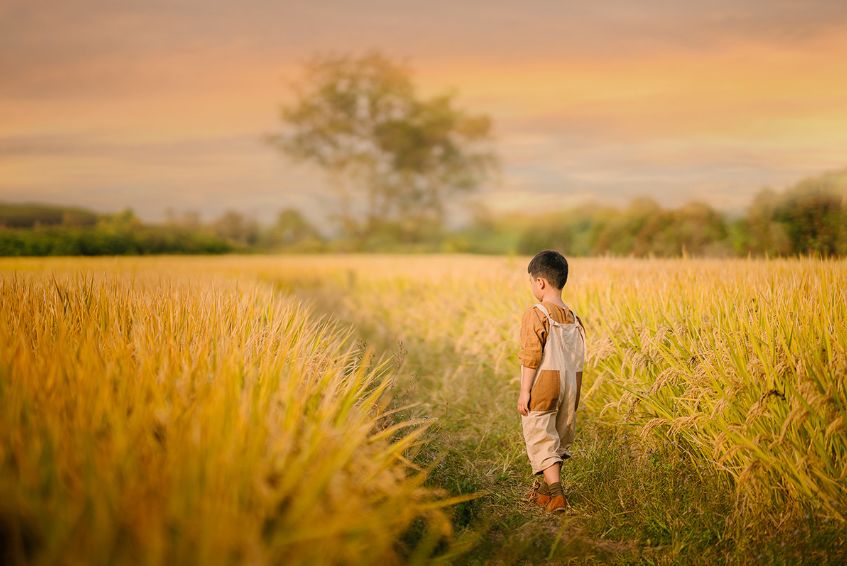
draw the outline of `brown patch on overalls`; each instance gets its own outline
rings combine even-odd
[[[523,433],[527,452],[533,473],[538,474],[551,465],[570,457],[570,448],[575,434],[575,421],[580,385],[577,374],[581,377],[585,355],[584,329],[570,308],[566,309],[548,302],[547,304],[537,303],[526,316],[522,328],[522,340],[521,361],[527,367],[532,367],[538,356],[533,347],[533,341],[528,333],[537,334],[540,340],[536,340],[542,351],[531,389],[528,416],[521,415]],[[541,329],[530,317],[537,315],[545,323]],[[550,311],[558,315],[553,317]]]
[[[557,407],[560,388],[560,371],[551,369],[543,369],[539,371],[532,387],[529,405],[529,410],[545,411],[554,409]]]

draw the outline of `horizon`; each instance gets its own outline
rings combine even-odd
[[[268,4],[257,0],[234,7],[222,2],[156,2],[115,4],[98,0],[73,0],[45,9],[15,0],[0,8],[0,70],[8,78],[0,88],[0,116],[6,128],[0,139],[0,200],[84,207],[107,214],[130,208],[145,222],[161,221],[169,207],[177,213],[194,210],[207,222],[229,208],[268,223],[281,208],[294,207],[321,222],[317,209],[331,196],[321,172],[292,163],[259,142],[260,135],[278,128],[277,107],[287,100],[286,81],[298,76],[300,60],[319,51],[360,52],[373,48],[409,62],[415,82],[426,95],[456,89],[459,106],[492,116],[497,150],[503,162],[502,180],[488,184],[472,196],[498,212],[571,208],[589,200],[620,207],[639,195],[652,198],[666,209],[699,200],[725,214],[741,213],[762,187],[781,191],[803,179],[847,166],[847,82],[843,61],[847,59],[847,5],[835,2],[720,2],[707,8],[672,5],[656,0],[634,7],[626,2],[600,8],[549,2],[526,2],[518,9],[503,3],[468,2],[441,10],[381,1],[353,6],[338,2]]]

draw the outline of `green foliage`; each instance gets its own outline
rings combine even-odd
[[[155,227],[149,226],[115,227],[105,223],[91,228],[69,227],[51,227],[28,230],[0,229],[0,256],[72,256],[170,254],[204,254],[223,253],[234,250],[229,242],[207,233],[166,226]]]
[[[210,228],[215,235],[226,240],[236,243],[242,246],[254,246],[258,243],[260,235],[260,230],[257,221],[248,218],[234,210],[228,210],[215,221],[211,224]]]
[[[44,205],[27,204],[17,205],[8,204],[0,207],[0,216],[7,220],[6,227],[0,227],[0,256],[51,256],[58,255],[75,256],[164,254],[168,253],[181,254],[223,253],[235,249],[231,243],[205,230],[173,225],[156,226],[143,224],[130,209],[111,215],[100,215],[84,209]]]
[[[587,204],[568,210],[534,214],[478,215],[472,226],[460,232],[449,242],[461,251],[483,253],[511,253],[532,254],[540,249],[555,248],[577,256],[602,255],[649,257],[760,255],[781,256],[797,254],[818,254],[824,256],[847,255],[847,170],[805,180],[781,193],[766,189],[757,194],[743,219],[730,219],[703,203],[692,202],[676,209],[665,209],[650,198],[638,198],[622,209],[594,204]]]
[[[281,211],[277,223],[266,229],[235,211],[226,211],[217,219],[207,225],[200,223],[198,214],[188,213],[178,218],[171,214],[166,224],[144,224],[128,209],[116,214],[100,215],[81,209],[69,209],[39,205],[5,205],[0,211],[8,217],[21,219],[18,224],[29,228],[0,228],[0,256],[73,256],[175,254],[212,254],[258,250],[321,251],[324,247],[324,237],[299,211],[288,209]],[[80,225],[65,223],[53,225],[45,225],[34,219],[44,219],[43,210],[75,210],[80,218],[95,217],[96,223]]]
[[[276,222],[266,231],[260,235],[259,245],[265,249],[282,249],[292,251],[320,251],[324,245],[325,238],[317,228],[307,220],[299,210],[287,208],[278,213]]]
[[[331,239],[299,211],[291,208],[281,210],[275,223],[267,228],[231,209],[209,224],[202,224],[196,212],[177,217],[171,214],[164,225],[144,225],[129,209],[117,214],[99,216],[89,211],[39,205],[0,205],[0,219],[16,219],[14,225],[28,228],[0,228],[0,255],[90,255],[251,252],[255,251],[304,252],[430,252],[500,254],[532,254],[543,248],[556,248],[575,256],[605,255],[642,257],[731,256],[847,255],[847,169],[804,180],[781,193],[766,188],[756,195],[743,218],[729,218],[703,203],[692,202],[678,208],[666,209],[650,198],[638,198],[622,209],[589,202],[571,209],[533,214],[524,213],[492,214],[483,208],[475,209],[472,221],[465,227],[446,231],[441,222],[416,216],[370,218],[366,228],[355,223]],[[61,224],[48,225],[47,219],[61,218]]]
[[[779,255],[813,253],[828,256],[847,254],[847,169],[807,179],[791,187],[781,194],[766,188],[758,193],[748,211],[747,226],[749,237],[742,243],[742,249],[751,253]]]
[[[540,249],[553,248],[565,250],[571,255],[631,255],[636,257],[694,255],[731,255],[732,248],[728,223],[719,213],[703,203],[690,203],[678,209],[664,209],[651,199],[634,199],[626,209],[588,204],[569,210],[533,215],[506,215],[479,221],[465,233],[465,251],[532,254]],[[491,241],[508,241],[508,247],[490,250]]]

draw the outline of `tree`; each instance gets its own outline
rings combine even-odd
[[[748,231],[748,248],[755,253],[772,253],[783,255],[795,253],[802,254],[814,253],[826,256],[841,255],[847,251],[847,170],[829,172],[819,176],[802,180],[779,194],[767,188],[757,194],[749,208],[745,225]]]
[[[200,215],[197,211],[188,210],[178,214],[173,208],[168,207],[165,212],[165,223],[169,225],[176,226],[187,229],[197,229],[202,225]]]
[[[306,63],[303,79],[295,88],[295,99],[290,105],[281,107],[282,130],[265,136],[265,140],[296,160],[315,163],[327,172],[338,195],[339,212],[334,215],[344,232],[363,239],[382,228],[413,241],[426,231],[443,225],[446,201],[451,195],[476,189],[498,164],[491,148],[491,121],[488,116],[472,114],[456,107],[453,92],[424,99],[418,96],[407,67],[374,51],[361,56],[337,55],[316,56]]]
[[[795,253],[816,253],[826,256],[837,255],[839,251],[839,242],[847,216],[843,208],[844,197],[837,192],[838,186],[830,179],[822,177],[806,180],[790,188],[785,192],[782,203],[775,213],[776,219],[785,225]]]
[[[323,241],[323,237],[319,230],[305,218],[300,211],[292,208],[287,208],[280,211],[274,225],[265,233],[263,244],[267,247],[277,247],[290,248],[298,245],[302,246],[307,244],[315,247]]]
[[[765,254],[784,255],[790,253],[792,245],[784,224],[776,221],[777,212],[781,206],[782,196],[770,188],[763,188],[755,196],[747,211],[746,226],[748,233],[748,249],[755,254]]]
[[[257,243],[259,235],[259,226],[255,220],[246,218],[245,216],[234,210],[227,210],[216,220],[211,225],[212,232],[217,236],[244,246],[251,246]]]
[[[727,240],[728,234],[727,224],[722,215],[704,203],[695,201],[687,204],[673,211],[672,217],[673,221],[672,240],[676,248],[675,252],[689,254],[697,256],[710,255],[728,255],[732,248]]]

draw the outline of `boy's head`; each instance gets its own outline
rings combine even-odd
[[[544,250],[535,255],[530,262],[527,270],[529,274],[533,293],[536,299],[540,301],[548,289],[553,288],[559,291],[564,287],[567,281],[568,273],[568,264],[566,258],[560,253],[554,250]]]

